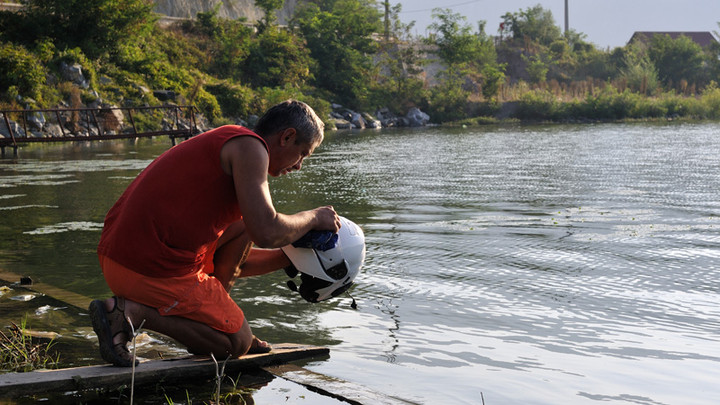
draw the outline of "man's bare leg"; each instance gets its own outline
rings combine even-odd
[[[194,354],[207,355],[211,353],[217,358],[236,357],[244,355],[255,345],[263,344],[255,338],[246,319],[238,332],[231,334],[227,334],[214,329],[200,322],[177,316],[163,316],[158,313],[157,309],[125,299],[125,317],[130,319],[134,328],[138,328],[142,322],[144,328],[161,333],[176,340],[187,347],[188,351]],[[115,336],[113,343],[125,343],[132,338],[122,334]],[[109,313],[116,303],[112,297],[105,301],[105,308]]]
[[[266,274],[289,266],[291,262],[280,249],[266,249],[252,248],[252,242],[248,234],[245,230],[244,222],[240,221],[229,226],[218,241],[214,257],[214,263],[215,269],[213,274],[229,292],[238,277],[246,277]]]
[[[125,299],[125,316],[131,320],[134,328],[138,328],[144,319],[144,328],[161,333],[176,340],[187,347],[188,351],[195,354],[213,354],[218,358],[226,358],[229,353],[234,357],[244,355],[251,349],[261,349],[268,344],[253,335],[246,319],[239,331],[233,334],[226,334],[199,322],[178,316],[161,316],[155,308]],[[252,244],[243,222],[239,221],[228,227],[219,240],[214,257],[214,276],[220,281],[227,291],[231,289],[237,277],[244,277],[265,274],[288,266],[292,263],[280,249],[253,249]],[[119,334],[113,338],[113,343],[127,343],[132,337]],[[105,300],[106,312],[112,311],[116,301],[112,298]]]

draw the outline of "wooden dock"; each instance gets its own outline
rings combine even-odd
[[[0,374],[0,397],[14,397],[34,393],[63,392],[101,388],[111,390],[115,387],[130,385],[133,371],[131,367],[117,367],[110,365],[99,365],[53,370],[40,370],[29,372]],[[194,356],[182,358],[159,360],[149,360],[141,362],[135,369],[134,384],[140,386],[165,381],[181,382],[197,379],[211,379],[216,376],[216,363],[209,357]],[[247,355],[240,358],[228,360],[225,364],[225,374],[231,375],[246,371],[298,360],[329,355],[329,349],[324,347],[290,344],[274,344],[271,353]],[[218,359],[221,368],[224,359]]]
[[[413,404],[405,400],[373,391],[360,385],[314,372],[289,363],[298,360],[328,357],[330,352],[328,348],[290,343],[281,344],[273,343],[271,353],[247,355],[237,359],[228,360],[225,364],[224,375],[237,375],[241,373],[261,369],[277,377],[296,383],[322,395],[334,398],[341,402],[353,404],[394,405]],[[129,386],[133,381],[132,368],[117,367],[110,365],[97,365],[53,370],[38,370],[30,372],[0,374],[0,405],[4,398],[18,398],[29,394],[58,393],[99,389],[110,391]],[[135,369],[134,386],[139,387],[170,381],[174,384],[184,381],[212,380],[217,374],[216,364],[210,357],[193,356],[171,359],[142,361]],[[0,268],[0,279],[27,289],[41,293],[82,309],[87,308],[91,298],[36,281],[24,285],[17,282],[26,278]],[[217,359],[221,368],[224,359]]]

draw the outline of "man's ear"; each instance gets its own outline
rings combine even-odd
[[[287,128],[281,131],[280,132],[280,142],[281,146],[284,146],[295,142],[296,132],[297,131],[293,128]]]

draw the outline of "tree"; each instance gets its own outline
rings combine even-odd
[[[523,60],[526,64],[526,69],[530,79],[532,83],[538,84],[546,82],[549,69],[549,63],[545,60],[541,54],[536,54],[529,56],[521,55]]]
[[[564,33],[564,38],[555,41],[550,47],[552,54],[553,45],[564,42],[570,47],[569,52],[566,52],[563,58],[553,53],[554,64],[551,68],[550,78],[560,79],[562,76],[568,80],[582,81],[590,77],[606,79],[611,78],[617,75],[617,69],[610,60],[610,54],[606,52],[601,51],[594,45],[585,41],[585,34],[579,33],[571,29]]]
[[[720,79],[720,42],[715,41],[706,50],[706,61],[708,68],[708,76],[711,78],[715,78],[710,81],[707,85],[709,85],[714,79],[716,82],[719,77]],[[716,38],[720,38],[720,33],[714,30],[714,34]],[[718,23],[718,27],[720,27],[720,23]]]
[[[503,22],[501,25],[503,34],[510,35],[513,39],[523,41],[527,39],[542,45],[548,46],[558,39],[562,38],[562,34],[559,27],[557,26],[550,10],[544,10],[540,4],[514,13],[507,13],[502,16]]]
[[[492,98],[497,94],[500,85],[505,79],[504,71],[506,65],[497,63],[497,55],[495,47],[491,39],[484,32],[485,21],[478,22],[478,32],[473,32],[471,26],[466,23],[465,17],[450,10],[450,9],[437,9],[433,10],[433,17],[436,21],[429,26],[434,32],[428,42],[436,46],[438,55],[453,73],[444,76],[445,80],[457,81],[457,76],[461,75],[480,83],[481,91],[486,98]]]
[[[477,34],[473,33],[471,28],[466,22],[466,18],[458,13],[453,13],[451,9],[444,9],[436,8],[431,15],[435,21],[428,27],[435,33],[430,37],[429,42],[437,46],[438,56],[449,65],[454,65],[471,62],[477,60],[481,53],[481,49]]]
[[[300,32],[305,40],[312,57],[318,63],[314,73],[314,85],[330,93],[339,102],[344,103],[351,107],[361,107],[366,104],[369,93],[369,78],[374,76],[375,67],[371,56],[376,52],[377,44],[371,36],[382,28],[381,15],[374,0],[321,0],[307,3],[298,9],[292,23]]]
[[[242,76],[242,66],[247,57],[254,30],[246,24],[246,19],[231,20],[217,17],[220,3],[213,10],[206,12],[199,12],[195,20],[184,22],[183,26],[186,41],[198,43],[197,47],[202,48],[202,55],[206,59],[202,65],[207,66],[208,73],[224,79],[230,78],[240,80]],[[170,48],[167,52],[175,52],[175,48]]]
[[[620,75],[627,83],[628,88],[632,91],[642,94],[647,95],[653,94],[659,87],[658,70],[648,56],[647,47],[640,43],[627,45],[627,51],[624,56],[624,66],[620,71]]]
[[[440,84],[430,89],[430,95],[426,105],[423,106],[434,122],[445,122],[458,120],[465,117],[468,97],[470,96],[469,92],[463,89],[464,74],[452,68],[440,73],[441,79]]]
[[[10,44],[0,44],[0,92],[5,93],[12,87],[21,95],[27,95],[31,97],[37,97],[39,89],[45,80],[45,70],[37,57],[32,54],[22,46]]]
[[[303,84],[311,77],[310,68],[312,62],[308,51],[300,40],[289,32],[274,26],[268,26],[255,38],[251,40],[247,57],[242,66],[242,73],[245,82],[257,87],[285,87],[286,85],[299,86]]]
[[[381,71],[377,80],[379,87],[375,93],[376,98],[375,104],[389,107],[395,113],[404,114],[407,108],[415,105],[424,98],[425,93],[423,80],[419,78],[424,60],[417,46],[410,33],[415,23],[404,24],[400,19],[399,15],[402,9],[401,3],[391,7],[386,0],[385,31],[384,39],[379,54],[379,64]]]
[[[488,64],[484,66],[481,73],[483,77],[482,90],[483,95],[487,100],[494,99],[497,95],[501,86],[505,80],[505,64]]]
[[[686,36],[681,36],[676,39],[672,39],[669,35],[654,35],[651,40],[648,50],[648,55],[651,61],[654,63],[660,78],[668,87],[675,86],[679,88],[682,82],[703,85],[704,61],[704,56],[702,48],[696,43]]]
[[[50,38],[56,45],[58,49],[79,47],[88,57],[95,59],[107,53],[113,54],[123,42],[134,40],[152,30],[156,18],[153,12],[153,2],[148,0],[20,0],[24,6],[5,34],[12,36],[14,41],[31,43],[43,38]]]
[[[264,11],[264,17],[257,22],[258,30],[260,33],[275,22],[276,18],[276,11],[282,7],[284,3],[284,0],[255,0],[255,5],[259,8]]]

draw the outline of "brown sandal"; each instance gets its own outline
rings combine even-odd
[[[125,316],[124,311],[125,302],[123,297],[113,297],[114,301],[113,309],[109,312],[106,311],[104,302],[100,300],[96,300],[92,301],[89,307],[93,328],[98,337],[101,357],[106,361],[117,366],[130,367],[133,365],[133,358],[126,345],[132,336],[132,329]],[[122,343],[114,343],[113,340],[118,334],[125,334],[127,339]],[[139,364],[139,360],[135,360],[135,365]]]

